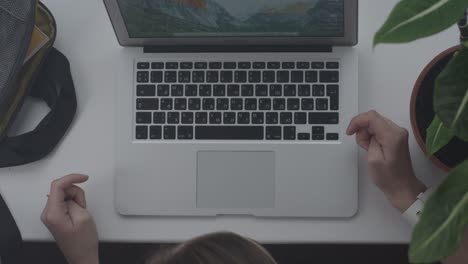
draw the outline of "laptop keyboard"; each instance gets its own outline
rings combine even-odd
[[[339,61],[291,62],[287,61],[279,62],[154,62],[140,61],[135,64],[136,81],[135,126],[135,140],[247,140],[272,141],[276,140],[293,141],[339,141],[339,115],[340,65]]]

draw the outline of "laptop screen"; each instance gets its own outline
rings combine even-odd
[[[117,0],[130,38],[205,37],[344,37],[344,0]]]

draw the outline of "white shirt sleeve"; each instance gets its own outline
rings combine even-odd
[[[426,202],[429,197],[435,189],[436,188],[432,187],[425,192],[418,195],[417,199],[402,215],[408,222],[410,225],[414,226],[418,223]]]

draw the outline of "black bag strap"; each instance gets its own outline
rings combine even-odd
[[[18,256],[20,252],[22,243],[22,238],[19,230],[14,219],[9,210],[1,195],[0,196],[0,256],[2,264],[7,264],[12,263]]]
[[[76,112],[77,104],[75,90],[68,60],[62,53],[53,48],[45,59],[44,63],[33,84],[31,91],[30,96],[42,99],[47,103],[51,110],[33,131],[14,137],[6,137],[0,143],[0,168],[16,166],[27,164],[41,159],[48,155],[59,143],[72,123]]]

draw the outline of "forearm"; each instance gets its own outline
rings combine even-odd
[[[442,262],[445,264],[464,264],[468,263],[468,228],[465,232],[464,237],[459,248],[456,252],[456,253]]]

